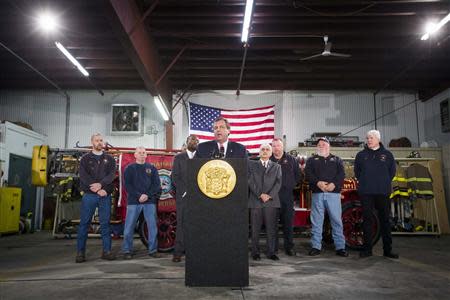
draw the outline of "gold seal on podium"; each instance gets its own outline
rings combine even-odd
[[[225,197],[230,194],[233,190],[236,184],[236,174],[233,168],[230,164],[223,160],[211,160],[203,165],[198,172],[197,181],[199,188],[207,197],[215,199],[219,199]]]

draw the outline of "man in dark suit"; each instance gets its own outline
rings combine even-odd
[[[218,117],[213,124],[213,128],[215,140],[211,141],[204,142],[199,144],[195,156],[197,158],[247,158],[248,156],[245,147],[241,144],[227,140],[230,133],[230,125],[227,119],[222,117]]]
[[[265,224],[267,236],[267,258],[274,260],[280,260],[275,253],[275,249],[277,236],[277,222],[278,210],[280,207],[279,191],[282,183],[282,175],[281,166],[275,162],[269,160],[272,154],[272,147],[268,144],[261,144],[259,154],[261,160],[249,160],[249,176],[248,183],[250,192],[249,195],[249,205],[251,217],[252,235],[252,256],[253,260],[260,260],[259,236],[263,223]]]
[[[187,171],[187,160],[194,158],[199,141],[195,135],[189,135],[186,141],[186,150],[176,155],[174,159],[171,175],[172,183],[175,187],[176,193],[176,202],[177,224],[175,246],[172,262],[180,262],[184,251],[184,234],[183,230],[184,212],[185,201],[182,200],[186,195],[187,185],[186,181]]]

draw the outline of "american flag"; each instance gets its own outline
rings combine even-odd
[[[189,104],[190,126],[189,134],[195,134],[199,139],[202,142],[214,139],[214,134],[212,128],[213,123],[216,118],[220,116],[225,118],[229,121],[231,128],[229,140],[243,144],[250,153],[257,153],[261,144],[266,143],[270,143],[274,137],[274,106],[270,106],[244,110],[228,110],[216,108],[191,103]]]

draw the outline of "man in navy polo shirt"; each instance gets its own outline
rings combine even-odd
[[[146,221],[148,230],[148,252],[151,257],[159,257],[157,251],[157,210],[156,210],[158,198],[161,192],[161,185],[159,175],[157,169],[151,164],[146,162],[147,153],[144,147],[137,147],[134,155],[137,161],[127,166],[124,173],[124,180],[127,193],[127,212],[124,230],[124,236],[122,248],[125,259],[131,259],[133,254],[133,238],[137,219],[142,211]]]

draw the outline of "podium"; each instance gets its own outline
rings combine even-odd
[[[222,159],[233,168],[236,175],[236,183],[234,189],[225,197],[218,199],[211,198],[202,192],[197,181],[199,172],[202,166],[214,159],[193,159],[187,161],[188,189],[187,187],[185,218],[184,224],[185,232],[185,247],[186,255],[185,286],[221,286],[240,287],[249,286],[248,239],[249,230],[248,219],[248,194],[247,171],[247,159],[234,159]]]

